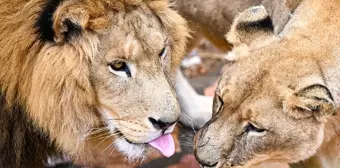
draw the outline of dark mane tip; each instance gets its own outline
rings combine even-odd
[[[53,30],[53,15],[55,12],[57,8],[63,1],[64,0],[47,0],[42,6],[42,10],[39,15],[34,25],[36,27],[38,36],[39,36],[39,40],[46,42],[47,41],[53,42],[54,40],[54,36],[55,34]]]

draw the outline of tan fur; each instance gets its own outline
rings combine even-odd
[[[260,4],[262,0],[240,0],[242,1],[228,0],[221,1],[213,0],[171,0],[175,4],[174,6],[185,19],[188,20],[188,24],[192,32],[194,38],[190,39],[188,49],[192,49],[198,40],[199,41],[203,36],[209,40],[217,47],[223,51],[230,51],[231,45],[224,37],[225,33],[229,31],[231,25],[234,18],[239,12],[244,10],[250,6],[256,5]]]
[[[232,26],[233,20],[239,13],[252,6],[261,5],[265,6],[267,10],[275,25],[275,30],[274,30],[276,34],[282,31],[283,27],[287,22],[289,20],[291,11],[293,11],[296,7],[302,0],[237,0],[239,1],[231,0],[189,0],[170,0],[175,3],[175,7],[184,18],[188,20],[188,24],[191,30],[194,38],[189,39],[189,45],[188,49],[192,49],[198,41],[204,37],[209,40],[217,47],[223,51],[228,51],[231,49],[232,45],[223,37],[229,30]]]
[[[299,5],[299,1],[287,1],[291,7],[297,7],[291,19],[285,26],[282,32],[276,36],[274,40],[259,47],[249,48],[249,55],[241,58],[227,69],[221,79],[217,88],[214,102],[213,119],[195,137],[195,153],[198,160],[202,163],[224,168],[237,167],[249,167],[267,161],[281,161],[291,163],[299,163],[307,167],[339,167],[338,149],[339,123],[339,114],[334,116],[335,108],[339,108],[340,102],[339,69],[340,59],[339,54],[340,24],[340,12],[334,9],[340,8],[340,1],[336,0],[323,1],[317,0],[304,0]],[[262,43],[262,39],[255,42]],[[248,127],[251,122],[252,127]]]
[[[133,127],[143,128],[143,132],[150,131],[148,117],[175,119],[179,114],[179,108],[173,91],[171,78],[184,53],[186,40],[188,33],[185,21],[175,12],[169,8],[169,4],[164,0],[65,0],[57,9],[53,16],[53,28],[55,32],[55,43],[39,41],[34,24],[41,10],[41,6],[46,0],[32,0],[28,1],[18,0],[0,0],[0,46],[0,80],[1,92],[5,94],[8,107],[19,104],[26,109],[29,120],[34,122],[34,126],[40,129],[50,137],[50,142],[55,142],[58,149],[74,157],[79,157],[91,148],[91,134],[97,128],[101,128],[106,121],[104,110],[113,118],[127,123],[117,123],[123,127]],[[134,63],[138,69],[134,81],[126,82],[109,72],[107,63],[117,59],[123,59]],[[83,30],[80,36],[74,37],[69,41],[64,38],[63,34],[68,31],[64,23],[66,18],[79,25]],[[167,38],[170,50],[164,65],[160,65],[158,54],[164,45]],[[122,53],[128,34],[134,39],[135,43]],[[136,142],[140,142],[140,138],[148,134],[140,134],[141,137],[129,137]],[[111,139],[107,139],[111,142],[117,137],[112,135]],[[160,35],[154,36],[149,34],[154,32]],[[133,47],[140,48],[132,53]],[[134,58],[129,57],[134,53]]]
[[[226,38],[233,46],[232,50],[227,54],[226,58],[230,60],[237,60],[243,57],[250,55],[251,50],[256,50],[256,49],[261,47],[267,45],[277,38],[274,36],[272,31],[240,31],[237,29],[237,25],[242,22],[248,22],[252,20],[259,20],[264,19],[269,16],[264,7],[265,6],[256,6],[248,9],[241,13],[236,17],[235,18],[233,23],[229,32],[227,33]],[[253,14],[253,10],[256,10],[256,14]]]

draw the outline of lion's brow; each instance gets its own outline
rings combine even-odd
[[[123,55],[118,56],[121,57],[123,59],[131,59],[135,58],[138,53],[139,49],[140,51],[140,46],[138,41],[137,40],[133,35],[129,34],[126,36],[126,40],[124,44],[123,45]]]

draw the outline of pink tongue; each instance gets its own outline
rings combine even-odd
[[[175,152],[175,147],[173,137],[172,138],[171,134],[166,134],[148,143],[152,146],[160,151],[164,156],[168,157],[172,156]]]

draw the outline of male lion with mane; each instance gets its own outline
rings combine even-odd
[[[0,167],[43,167],[46,163],[49,156],[57,156],[65,153],[75,159],[84,158],[91,154],[91,150],[99,146],[98,135],[106,135],[105,139],[116,152],[127,157],[131,161],[145,158],[156,148],[166,156],[172,155],[174,151],[173,141],[170,135],[180,115],[180,111],[173,87],[173,75],[181,58],[185,51],[186,38],[188,34],[185,20],[170,8],[167,0],[10,0],[0,0],[0,145]]]
[[[227,168],[253,167],[266,161],[277,161],[293,163],[298,167],[339,167],[340,163],[339,156],[340,115],[335,113],[340,103],[340,78],[339,74],[340,54],[340,0],[287,0],[288,6],[293,8],[290,20],[278,34],[274,33],[274,25],[263,6],[251,7],[240,14],[235,19],[227,38],[234,45],[235,49],[242,50],[241,55],[237,61],[228,67],[221,79],[215,93],[213,109],[213,118],[195,135],[195,154],[197,159],[202,165],[210,167]]]

